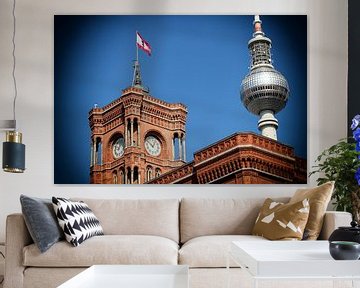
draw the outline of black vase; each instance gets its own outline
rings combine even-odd
[[[332,241],[329,246],[329,250],[332,257],[336,260],[358,260],[360,256],[360,244],[356,242],[340,241]]]
[[[329,238],[329,242],[334,241],[343,241],[356,242],[360,244],[360,228],[355,221],[352,221],[350,227],[346,227],[344,226],[337,229],[333,231]]]

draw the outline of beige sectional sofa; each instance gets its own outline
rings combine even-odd
[[[18,214],[9,215],[7,219],[6,241],[5,288],[46,288],[55,287],[92,265],[97,264],[168,264],[175,265],[179,264],[190,265],[190,288],[224,288],[227,280],[226,265],[227,250],[232,240],[268,241],[261,237],[250,235],[258,213],[264,199],[206,199],[186,198],[181,200],[175,199],[145,199],[137,200],[107,199],[103,200],[95,199],[80,199],[88,204],[100,221],[105,235],[91,238],[78,247],[73,247],[65,241],[58,242],[46,252],[41,254],[37,247],[33,244],[22,215]],[[326,212],[321,238],[326,239],[333,230],[338,226],[348,225],[351,218],[350,214],[343,212]],[[231,283],[233,287],[244,280],[241,269],[237,268],[235,264],[231,262]],[[289,199],[276,199],[283,202]]]

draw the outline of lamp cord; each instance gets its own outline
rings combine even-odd
[[[17,89],[17,84],[15,75],[16,65],[16,59],[15,52],[16,46],[15,42],[16,28],[16,17],[15,12],[16,4],[16,0],[13,0],[13,7],[12,11],[13,19],[13,32],[12,39],[13,49],[12,53],[13,59],[13,67],[12,74],[14,86],[15,96],[14,94],[13,107],[13,118],[15,122],[15,131],[16,129],[16,109]]]

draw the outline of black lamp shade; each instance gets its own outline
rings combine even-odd
[[[3,167],[4,171],[9,172],[16,173],[20,173],[24,172],[25,168],[25,145],[21,143],[11,142],[3,142]]]

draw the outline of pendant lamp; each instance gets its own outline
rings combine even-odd
[[[5,172],[16,173],[23,173],[25,169],[25,146],[22,142],[22,133],[17,131],[16,120],[16,109],[17,89],[15,73],[16,69],[15,45],[16,25],[16,15],[15,17],[16,0],[13,0],[12,17],[13,15],[13,32],[12,43],[13,49],[12,53],[13,59],[13,64],[12,75],[14,87],[13,112],[13,120],[4,120],[0,121],[0,130],[6,131],[6,139],[3,143],[2,168]]]

